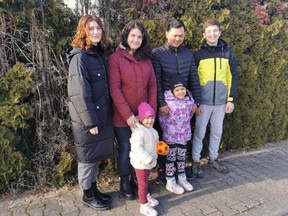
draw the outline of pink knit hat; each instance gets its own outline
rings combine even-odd
[[[138,109],[138,113],[139,121],[141,122],[146,118],[150,116],[155,116],[155,112],[153,108],[147,103],[146,102],[143,102],[139,105]]]

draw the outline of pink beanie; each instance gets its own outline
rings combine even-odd
[[[138,113],[139,121],[141,122],[147,117],[151,116],[155,116],[155,112],[151,106],[147,103],[145,102],[143,102],[139,105],[138,109]]]

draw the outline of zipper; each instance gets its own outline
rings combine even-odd
[[[179,74],[179,68],[178,55],[178,50],[176,50],[175,53],[176,60],[177,68],[177,74]]]
[[[214,79],[213,94],[213,105],[215,105],[216,90],[216,74],[217,69],[216,65],[217,67],[216,58],[214,58]]]

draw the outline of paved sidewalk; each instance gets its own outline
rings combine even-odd
[[[191,181],[195,189],[193,192],[186,192],[181,195],[176,195],[171,193],[166,190],[164,185],[156,185],[152,179],[150,186],[153,196],[161,202],[156,208],[160,215],[186,216],[213,216],[246,215],[259,216],[288,215],[288,140],[276,143],[269,143],[260,149],[236,153],[226,152],[222,155],[225,164],[230,168],[231,172],[226,175],[221,174],[205,165],[203,167],[205,175],[203,179],[196,179]],[[94,215],[129,216],[140,215],[139,210],[139,204],[137,200],[131,201],[126,201],[118,196],[119,181],[113,184],[103,186],[103,191],[108,191],[113,198],[112,209],[107,211],[100,212],[82,205],[81,198],[82,194],[78,187],[67,189],[64,188],[56,191],[30,196],[23,195],[6,200],[0,200],[0,216],[20,216],[25,215],[34,216],[43,215],[52,216],[61,215],[78,216]]]

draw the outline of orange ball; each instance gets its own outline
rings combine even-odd
[[[160,155],[166,155],[169,151],[169,146],[163,141],[158,141],[156,145],[156,152]]]

